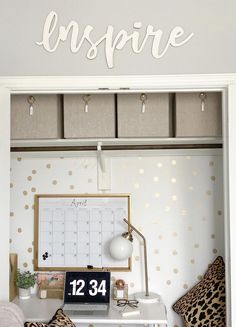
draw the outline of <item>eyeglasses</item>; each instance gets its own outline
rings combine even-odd
[[[136,300],[132,300],[120,299],[118,300],[117,301],[117,306],[122,307],[126,306],[127,305],[133,308],[137,308],[138,307],[138,303],[140,303]]]

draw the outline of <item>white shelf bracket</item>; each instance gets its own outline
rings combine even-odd
[[[102,150],[102,142],[98,142],[97,145],[97,157],[98,163],[100,166],[102,172],[105,173],[106,169],[105,162],[104,154]]]
[[[104,153],[102,150],[102,142],[98,142],[97,145],[97,174],[98,182],[97,180],[98,185],[98,189],[103,191],[112,189],[111,188],[111,162],[110,158],[105,157]]]

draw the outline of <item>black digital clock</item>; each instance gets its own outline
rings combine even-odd
[[[109,303],[110,295],[110,272],[66,272],[65,282],[64,297],[64,302],[69,303]]]

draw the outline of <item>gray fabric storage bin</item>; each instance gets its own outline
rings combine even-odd
[[[171,137],[171,120],[170,99],[171,95],[167,93],[144,93],[147,97],[145,104],[145,112],[142,112],[142,102],[140,98],[141,94],[140,93],[136,94],[118,94],[118,137],[123,138],[130,137],[134,138],[157,137]]]
[[[87,95],[79,94],[69,94],[64,96],[64,138],[115,138],[115,100],[113,94],[91,94],[90,99],[88,103],[88,108],[86,113],[84,97]]]
[[[33,104],[33,115],[30,115],[30,105],[27,100],[29,95],[11,95],[11,139],[53,139],[62,138],[62,100],[60,95],[46,95],[48,94],[42,95],[35,94],[31,95],[35,98],[35,102]]]
[[[200,92],[196,92],[192,93],[176,93],[176,137],[220,137],[222,134],[222,101],[220,92],[206,92],[205,108],[203,112],[201,106]]]

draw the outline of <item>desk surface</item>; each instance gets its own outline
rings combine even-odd
[[[167,324],[167,318],[165,306],[163,303],[155,303],[153,304],[140,304],[139,307],[140,311],[140,315],[138,315],[127,317],[122,317],[120,313],[114,308],[114,304],[111,304],[109,314],[105,316],[76,316],[70,319],[75,323],[94,323],[113,324],[117,323],[130,324]],[[26,300],[21,300],[17,298],[13,301],[16,304],[21,308],[25,316],[25,320],[29,321],[48,322],[52,317],[57,309],[61,307],[63,303],[62,300],[56,299],[39,299],[37,296],[33,295],[30,299]]]

